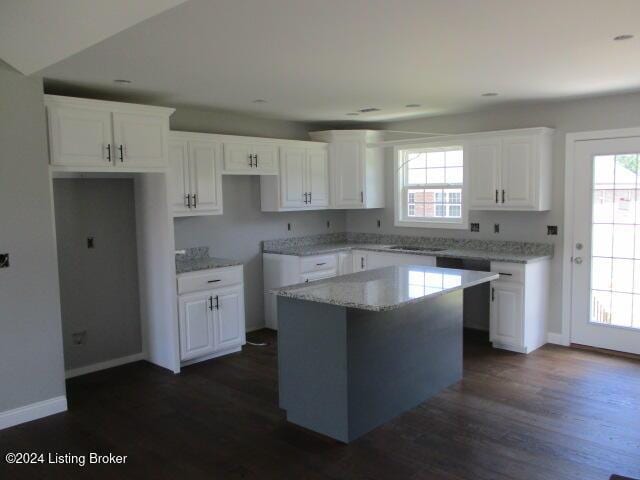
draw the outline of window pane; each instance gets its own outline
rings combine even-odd
[[[632,306],[633,296],[630,294],[613,292],[611,299],[611,325],[631,327],[632,323]]]
[[[426,155],[423,151],[422,153],[411,153],[407,154],[408,168],[426,168]]]
[[[611,285],[611,290],[619,292],[626,292],[630,293],[633,291],[634,269],[634,261],[625,259],[613,259],[612,262]]]
[[[440,167],[445,167],[445,154],[444,150],[439,152],[427,152],[427,168]]]
[[[446,167],[463,167],[463,151],[461,150],[446,151]]]
[[[461,206],[457,205],[453,205],[449,206],[449,217],[454,218],[460,218],[461,216]]]
[[[457,183],[463,183],[463,167],[455,167],[453,168],[446,168],[446,183],[454,184]]]
[[[614,167],[615,163],[613,155],[609,155],[605,156],[594,156],[594,185],[598,188],[602,188],[601,185],[608,185],[610,187],[614,182]]]
[[[592,256],[612,257],[613,234],[613,226],[609,224],[604,224],[600,225],[593,225],[592,250]]]
[[[592,260],[592,288],[599,290],[611,290],[611,278],[612,266],[611,259],[607,258],[594,257]]]
[[[613,208],[613,219],[614,223],[622,223],[631,224],[635,223],[635,198],[636,194],[635,190],[616,190],[614,191]]]
[[[600,189],[594,190],[593,201],[593,223],[613,223],[614,211],[614,190],[610,189]]]
[[[614,176],[615,180],[616,189],[629,188],[635,188],[637,182],[638,156],[634,154],[635,155],[616,155],[615,172]]]
[[[617,258],[633,258],[634,254],[635,234],[635,229],[633,225],[613,225],[613,256]]]
[[[409,184],[426,184],[426,169],[408,169],[408,180]]]
[[[427,184],[440,184],[445,183],[445,168],[427,168]]]

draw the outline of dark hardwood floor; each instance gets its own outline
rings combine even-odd
[[[250,334],[250,339],[270,341],[269,347],[246,346],[242,353],[193,365],[176,376],[143,361],[67,381],[69,411],[0,432],[0,479],[90,477],[94,478],[215,479],[488,479],[608,479],[612,473],[640,478],[640,361],[549,345],[527,356],[491,349],[482,336],[466,334],[464,380],[428,401],[347,446],[288,424],[277,404],[276,336],[266,330]],[[35,452],[84,454],[92,452],[128,455],[126,464],[77,467],[66,465],[7,465],[3,460],[6,452]]]

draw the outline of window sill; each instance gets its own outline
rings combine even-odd
[[[462,223],[454,222],[446,222],[424,221],[396,220],[394,222],[394,226],[401,227],[425,228],[427,229],[431,228],[450,229],[462,230],[463,229],[468,230],[468,226],[466,222]]]

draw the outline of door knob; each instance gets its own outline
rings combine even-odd
[[[582,257],[575,257],[574,260],[575,263],[579,265],[582,264],[583,260]]]

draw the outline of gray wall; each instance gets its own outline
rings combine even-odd
[[[331,232],[339,232],[345,229],[345,213],[341,211],[298,212],[288,213],[264,213],[260,211],[260,182],[258,176],[223,176],[223,196],[224,214],[219,216],[179,218],[174,221],[176,249],[208,245],[213,255],[241,260],[244,264],[246,320],[247,329],[264,327],[261,246],[262,240]],[[299,123],[265,119],[237,114],[185,109],[178,109],[171,118],[171,130],[177,130],[294,139],[309,140],[307,132],[311,130],[311,126]],[[287,230],[287,223],[291,223],[292,231]],[[331,228],[326,227],[327,220],[331,223]]]
[[[141,338],[136,243],[136,226],[133,179],[54,179],[54,198],[61,298],[63,338],[65,363],[67,370],[138,353],[142,351]],[[86,342],[81,345],[73,344],[72,333],[86,331]],[[94,249],[87,248],[88,236],[94,237]]]
[[[42,84],[40,80],[24,77],[0,61],[0,253],[10,253],[11,268],[0,270],[0,412],[65,394],[60,315],[59,290],[53,228],[53,215],[50,192]]]
[[[473,113],[417,119],[384,124],[386,129],[446,133],[462,133],[542,126],[556,128],[553,155],[553,187],[552,210],[548,212],[532,213],[502,212],[470,212],[470,222],[480,222],[480,233],[439,229],[400,228],[393,226],[393,166],[391,149],[387,151],[386,173],[387,177],[386,190],[387,208],[383,210],[365,211],[348,211],[346,221],[347,226],[350,231],[396,233],[415,235],[450,236],[486,239],[543,241],[555,243],[556,253],[552,266],[551,308],[549,331],[561,332],[561,299],[562,245],[564,230],[564,169],[566,133],[572,132],[640,126],[640,93],[565,101],[550,102],[516,106],[506,106]],[[559,225],[559,236],[549,238],[546,234],[546,225]],[[493,223],[500,223],[500,234],[493,234]],[[377,230],[376,221],[379,217],[382,221],[382,228]]]

